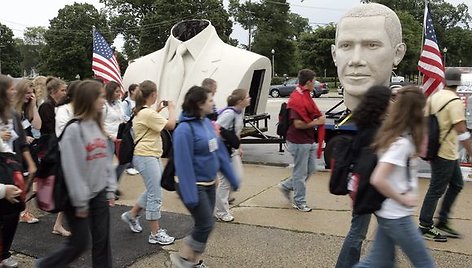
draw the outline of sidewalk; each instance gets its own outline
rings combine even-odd
[[[207,250],[203,256],[206,264],[211,268],[232,267],[334,267],[342,242],[349,228],[351,216],[349,200],[348,196],[335,196],[328,193],[329,172],[318,172],[311,177],[307,184],[307,202],[314,210],[308,213],[298,212],[287,202],[277,188],[277,184],[291,174],[291,169],[286,167],[250,164],[244,164],[245,174],[240,191],[234,194],[236,200],[232,209],[236,220],[231,223],[222,223],[218,222],[209,240]],[[427,243],[433,254],[438,267],[472,267],[472,215],[470,207],[472,200],[472,182],[467,182],[454,209],[453,224],[464,233],[464,239],[451,239],[446,243]],[[137,260],[131,267],[135,268],[148,267],[170,267],[169,254],[179,249],[182,241],[178,240],[174,245],[164,247],[165,250]],[[144,188],[141,177],[125,175],[122,179],[120,188],[124,194],[117,204],[132,205]],[[258,147],[246,146],[246,159],[257,159],[265,163],[277,162],[283,166],[289,164],[291,160],[287,153],[278,153],[274,144],[274,151],[267,152]],[[164,191],[163,211],[188,214],[175,192]],[[420,200],[422,200],[429,181],[422,179],[420,183]],[[373,217],[367,239],[372,240],[377,221]],[[397,267],[409,267],[408,261],[400,253]],[[24,256],[21,260],[22,267],[32,267],[32,259]],[[418,210],[414,218],[417,219]],[[272,154],[275,158],[269,158]]]

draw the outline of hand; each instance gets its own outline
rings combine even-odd
[[[26,138],[26,142],[29,144],[31,144],[34,140],[34,138],[30,136],[27,136]]]
[[[22,192],[23,191],[14,185],[5,185],[6,188],[5,199],[11,203],[16,203],[20,202],[16,199],[22,193]]]
[[[417,205],[418,201],[418,199],[416,195],[411,192],[407,192],[407,193],[401,195],[400,203],[404,206],[409,207],[414,207]]]
[[[166,107],[170,110],[175,110],[175,103],[172,101],[168,101],[168,106]]]
[[[6,130],[3,130],[1,133],[1,139],[4,141],[8,141],[10,140],[12,136],[10,131]]]
[[[113,198],[114,199],[109,199],[108,202],[109,207],[114,207],[115,205],[115,199]]]
[[[36,97],[34,93],[31,93],[29,99],[29,105],[36,106]]]
[[[316,119],[316,125],[324,125],[325,123],[326,118],[325,117],[324,115],[321,116]]]

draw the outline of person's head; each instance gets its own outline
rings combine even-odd
[[[216,94],[217,87],[217,83],[214,79],[210,78],[205,78],[202,82],[201,86],[210,90],[213,96]]]
[[[449,88],[455,91],[460,84],[461,86],[461,79],[462,73],[458,68],[452,67],[450,67],[446,69],[445,74],[445,84],[446,88]]]
[[[397,15],[389,8],[383,5],[375,3],[362,4],[351,9],[341,18],[337,25],[336,30],[335,44],[331,46],[332,57],[336,66],[340,81],[344,88],[344,96],[345,104],[350,110],[354,110],[367,90],[374,85],[381,85],[388,86],[393,68],[399,64],[405,55],[406,50],[406,46],[402,41],[402,29],[400,21]]]
[[[121,89],[120,85],[116,82],[114,81],[110,81],[105,85],[106,99],[109,104],[111,104],[116,101],[120,99],[121,95]]]
[[[47,78],[44,76],[38,76],[33,79],[33,86],[35,90],[36,98],[38,107],[44,100],[47,93],[46,82]]]
[[[200,118],[212,113],[213,111],[213,98],[212,92],[208,89],[203,87],[197,86],[192,86],[189,90],[185,95],[184,100],[182,105],[182,109],[185,114],[190,117],[195,117]]]
[[[242,109],[250,105],[251,98],[247,89],[237,89],[232,91],[231,95],[228,96],[227,101],[227,105],[230,106],[237,106]]]
[[[424,125],[424,114],[423,110],[426,103],[426,98],[420,88],[416,86],[406,86],[398,91],[394,102],[390,104],[387,116],[377,134],[373,145],[376,150],[382,151],[386,149],[400,136],[406,133],[411,133],[415,147],[417,152],[419,152],[423,137]]]
[[[74,99],[75,93],[79,84],[82,81],[78,80],[75,80],[71,82],[67,85],[66,93],[67,92],[65,97],[58,103],[58,106],[61,105],[72,103],[74,102]]]
[[[5,75],[0,74],[0,119],[4,122],[2,123],[6,123],[9,121],[7,120],[11,118],[10,108],[16,94],[16,89],[11,78]]]
[[[84,120],[95,120],[103,131],[101,116],[101,112],[105,103],[105,90],[101,84],[95,81],[91,80],[86,80],[80,82],[75,90],[74,98],[74,117]]]
[[[17,112],[20,113],[24,110],[26,106],[25,105],[29,103],[33,98],[35,94],[35,92],[32,81],[28,79],[21,79],[16,85],[16,92],[17,90],[14,103],[15,102],[14,107]]]
[[[135,94],[137,87],[138,89],[138,84],[131,84],[128,88],[128,92],[130,99],[135,100]]]
[[[311,90],[313,90],[315,77],[316,76],[315,72],[309,69],[301,69],[298,74],[298,78],[299,84]]]
[[[48,77],[46,81],[46,86],[48,94],[53,100],[57,103],[65,97],[66,93],[66,84],[61,79],[54,77]]]
[[[367,90],[362,99],[360,103],[356,108],[353,113],[353,119],[359,129],[367,128],[371,126],[380,125],[385,115],[387,109],[389,105],[391,97],[391,91],[388,87],[384,86],[373,86]]]
[[[134,112],[136,114],[146,105],[151,105],[155,103],[157,101],[158,97],[157,85],[153,82],[149,80],[146,80],[141,83],[140,83],[138,87],[135,91],[135,96],[136,106]]]

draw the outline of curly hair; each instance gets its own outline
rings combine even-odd
[[[391,95],[391,91],[388,87],[384,86],[372,86],[364,95],[360,103],[354,111],[353,114],[353,119],[359,129],[363,129],[371,127],[376,125],[380,125],[390,102]]]

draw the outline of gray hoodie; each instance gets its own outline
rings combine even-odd
[[[88,204],[91,199],[98,195],[101,191],[106,190],[108,199],[114,198],[114,193],[117,187],[115,172],[111,162],[107,156],[109,152],[107,140],[94,120],[90,120],[73,123],[67,127],[59,144],[61,152],[61,161],[70,198],[73,206],[81,210],[88,210]]]

